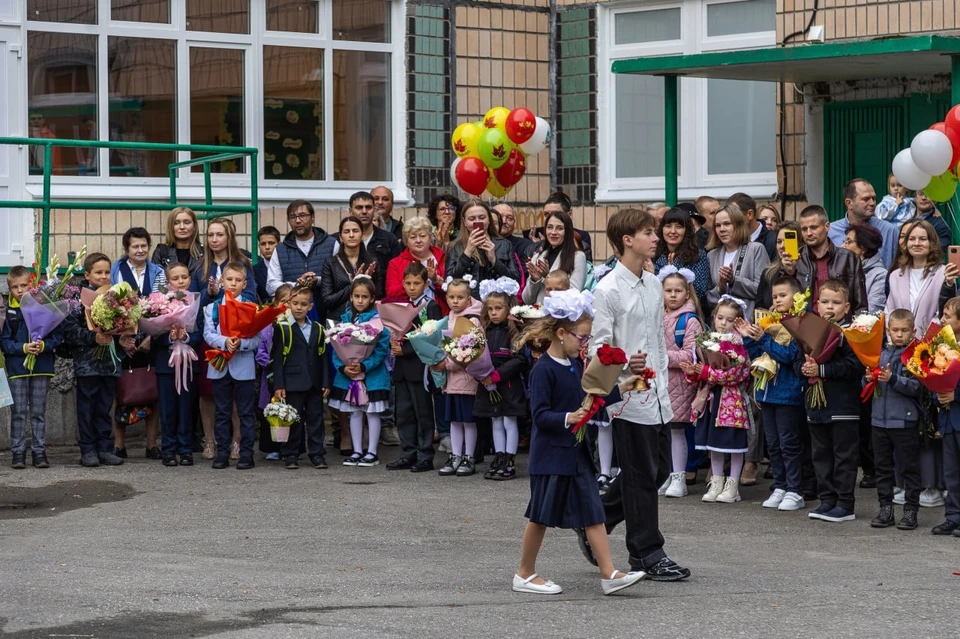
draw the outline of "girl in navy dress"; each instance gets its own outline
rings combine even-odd
[[[530,380],[530,401],[533,423],[529,460],[531,496],[525,515],[529,520],[524,533],[520,566],[513,579],[512,589],[517,592],[540,594],[560,594],[561,586],[536,575],[535,564],[547,527],[571,529],[584,528],[600,569],[603,594],[611,594],[636,583],[646,575],[642,572],[623,573],[614,569],[609,551],[604,510],[597,490],[592,457],[586,444],[579,441],[571,429],[586,413],[581,404],[585,397],[581,384],[583,369],[578,354],[591,337],[592,319],[592,294],[561,290],[544,299],[545,318],[529,326],[518,339],[517,350],[533,340],[547,340],[551,345],[533,367]],[[608,403],[621,401],[621,393],[632,388],[637,378],[630,377],[623,381],[604,399]]]

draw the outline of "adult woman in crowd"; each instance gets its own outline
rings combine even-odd
[[[456,240],[459,234],[462,217],[461,201],[452,194],[441,194],[432,198],[428,206],[427,217],[436,230],[436,245],[445,251],[449,251],[449,245]]]
[[[758,218],[768,231],[775,232],[779,230],[782,220],[779,210],[774,204],[765,204],[760,206],[757,212]]]
[[[464,204],[460,231],[456,241],[450,243],[446,255],[446,277],[461,278],[469,274],[478,285],[471,290],[473,296],[479,300],[479,282],[505,276],[520,282],[518,266],[513,257],[514,251],[511,243],[507,240],[492,234],[489,210],[486,204],[478,199],[471,199]]]
[[[692,220],[687,212],[679,207],[667,209],[658,226],[657,233],[659,239],[654,265],[655,273],[659,273],[662,268],[668,265],[672,265],[679,269],[686,268],[695,274],[694,288],[698,296],[701,307],[705,307],[710,278],[710,274],[706,251],[699,246]]]
[[[363,242],[361,222],[357,217],[349,216],[342,219],[339,226],[339,251],[324,262],[320,278],[320,296],[319,305],[323,310],[327,319],[339,323],[349,301],[351,283],[357,275],[368,275],[373,279],[378,298],[383,298],[383,274],[378,272],[376,259],[368,252]]]
[[[785,274],[783,267],[784,260],[791,260],[784,248],[785,231],[793,231],[797,238],[801,237],[798,223],[791,221],[781,224],[777,232],[776,251],[776,257],[763,272],[758,290],[756,307],[764,309],[771,309],[773,304],[772,297],[772,284],[779,277]]]
[[[192,276],[202,265],[203,248],[199,240],[199,227],[196,215],[189,207],[177,207],[171,211],[167,218],[164,242],[155,246],[152,258],[152,262],[165,269],[169,264],[178,262],[187,266]]]
[[[409,263],[420,262],[427,268],[428,281],[427,296],[437,302],[445,316],[449,312],[441,287],[445,274],[445,252],[440,248],[433,245],[433,226],[427,217],[417,216],[404,221],[401,238],[406,246],[399,256],[390,261],[386,275],[386,295],[387,299],[404,298],[406,294],[403,285],[403,274]]]
[[[711,283],[711,287],[707,294],[708,304],[711,308],[716,305],[722,295],[727,294],[744,301],[746,305],[746,318],[749,322],[753,319],[759,285],[764,271],[769,265],[769,258],[762,244],[750,241],[750,231],[743,214],[738,206],[732,203],[726,205],[716,212],[710,241],[707,246]]]
[[[561,210],[547,213],[544,222],[544,239],[536,247],[533,255],[527,263],[528,276],[522,294],[523,301],[528,304],[542,304],[546,292],[545,281],[546,275],[553,270],[563,270],[569,277],[571,290],[582,290],[586,282],[586,258],[583,250],[577,250],[573,225],[570,216]]]
[[[866,287],[868,309],[869,313],[876,313],[884,310],[886,302],[887,271],[884,267],[879,254],[879,250],[883,239],[881,233],[871,226],[862,224],[855,224],[848,227],[842,247],[856,254],[861,258]]]
[[[151,237],[145,228],[135,227],[125,232],[122,238],[124,255],[114,263],[111,269],[111,284],[127,283],[140,295],[145,297],[157,291],[166,281],[163,269],[155,263],[148,261],[151,245]],[[120,344],[129,358],[123,363],[124,371],[149,368],[151,340],[149,336],[139,333],[135,335],[125,335],[120,337]],[[157,444],[157,429],[159,416],[156,403],[149,407],[150,413],[146,419],[146,458],[151,459],[161,459],[161,452]],[[125,439],[127,421],[116,421],[116,413],[123,415],[130,412],[125,410],[114,411],[114,430],[115,454],[122,458],[127,458]],[[130,384],[126,375],[121,378],[120,384]]]
[[[947,286],[952,289],[954,282],[945,280],[946,268],[941,262],[942,258],[938,237],[932,225],[924,220],[915,219],[904,224],[901,235],[904,239],[902,245],[903,251],[889,275],[888,284],[889,294],[886,299],[884,310],[888,316],[894,310],[903,308],[911,310],[914,315],[917,334],[923,336],[931,321],[939,317],[938,303],[942,287]]]

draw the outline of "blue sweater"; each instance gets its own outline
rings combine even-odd
[[[365,374],[363,381],[368,391],[389,391],[391,387],[391,377],[386,367],[386,358],[390,350],[390,332],[385,327],[377,339],[375,348],[371,355],[360,365]],[[347,390],[351,381],[343,372],[345,364],[338,356],[331,345],[331,357],[336,374],[333,387]],[[375,309],[360,314],[355,319],[349,311],[344,313],[341,318],[341,322],[352,322],[359,323],[366,322],[379,315]]]
[[[759,341],[755,341],[750,338],[744,338],[743,342],[751,358],[756,359],[765,353],[771,356],[779,365],[779,369],[775,377],[767,383],[765,390],[756,392],[756,401],[764,403],[793,406],[804,406],[804,397],[805,383],[796,374],[793,368],[793,364],[802,352],[793,339],[786,347],[778,343],[768,334],[764,334]]]

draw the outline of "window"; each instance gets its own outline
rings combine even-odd
[[[263,197],[270,197],[269,189],[289,188],[291,182],[308,182],[305,187],[347,192],[403,176],[404,139],[393,134],[403,126],[403,37],[394,30],[404,24],[400,0],[28,0],[27,61],[30,134],[37,137],[259,147],[258,172]],[[51,160],[58,175],[76,176],[70,184],[105,182],[165,187],[170,163],[192,159],[188,153],[61,148]],[[220,161],[210,168],[220,182],[251,174],[248,159]],[[186,187],[202,185],[202,167],[182,168],[179,175]],[[30,175],[43,173],[43,150],[30,152]]]
[[[600,101],[601,153],[598,199],[610,201],[661,199],[664,168],[664,84],[662,77],[614,74],[609,70],[614,60],[648,56],[685,55],[714,51],[775,45],[776,0],[677,0],[660,4],[645,2],[603,11],[602,35],[598,38],[602,54],[600,86],[605,98]],[[767,194],[776,189],[776,84],[770,83],[681,78],[678,84],[679,177],[680,197],[687,200],[707,192],[719,195],[740,190]],[[696,146],[684,146],[683,140],[699,140]]]

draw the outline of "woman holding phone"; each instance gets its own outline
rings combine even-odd
[[[562,270],[569,276],[570,290],[581,291],[586,283],[587,270],[585,253],[576,247],[572,220],[569,215],[562,211],[555,211],[547,214],[545,221],[545,239],[535,248],[533,256],[527,263],[527,271],[529,275],[522,293],[523,302],[527,304],[542,304],[546,293],[545,280],[548,273],[555,270]]]
[[[772,285],[774,281],[784,275],[788,275],[783,266],[790,267],[794,266],[799,256],[798,241],[800,234],[797,222],[789,221],[781,224],[777,232],[776,253],[775,258],[764,271],[759,285],[757,297],[757,308],[771,309],[773,304],[772,299]]]
[[[457,239],[449,244],[446,259],[445,272],[447,277],[462,278],[469,274],[478,284],[476,288],[471,289],[471,295],[479,300],[479,283],[486,280],[505,276],[520,282],[519,267],[513,258],[514,252],[512,244],[507,240],[492,234],[490,222],[491,218],[489,208],[480,199],[472,199],[464,203],[461,226]]]

